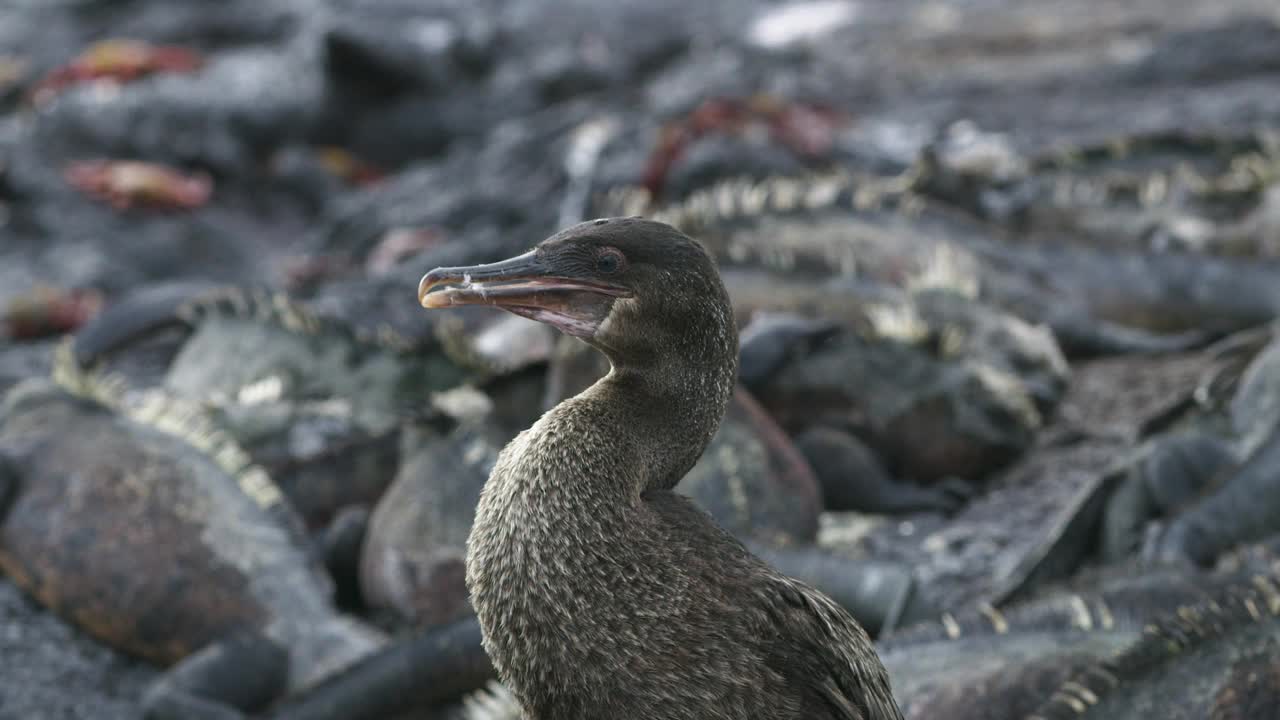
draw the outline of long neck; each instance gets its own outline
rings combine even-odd
[[[599,431],[625,435],[643,475],[641,490],[673,488],[695,463],[717,430],[733,390],[736,374],[736,355],[726,358],[723,350],[700,348],[677,354],[669,353],[640,367],[617,363],[609,374],[569,403],[567,411],[591,414]]]

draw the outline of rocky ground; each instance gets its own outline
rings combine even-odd
[[[137,718],[139,714],[137,700],[154,673],[151,668],[123,657],[86,638],[75,629],[42,610],[10,584],[0,583],[0,658],[5,670],[3,690],[0,694],[0,717],[65,719],[78,718]]]
[[[1280,14],[1272,0],[1140,0],[1136,2],[817,0],[813,2],[509,0],[422,3],[405,0],[259,0],[211,5],[186,1],[0,1],[0,308],[8,308],[0,335],[0,388],[47,371],[53,336],[146,282],[188,279],[289,289],[321,310],[361,325],[386,323],[412,338],[430,330],[410,294],[422,272],[435,265],[485,261],[522,249],[591,209],[588,198],[615,187],[640,185],[664,199],[678,199],[728,176],[761,177],[834,167],[893,173],[911,166],[927,143],[998,136],[1001,146],[1023,154],[1154,130],[1225,133],[1280,126]],[[0,719],[137,718],[136,700],[154,669],[108,651],[48,614],[0,579]],[[725,132],[664,158],[661,150],[672,125],[716,99],[752,96],[787,107],[774,131]],[[125,84],[84,82],[111,62],[89,59],[61,73],[88,45],[111,38],[130,38],[197,52],[200,66],[183,70],[181,57],[151,76]],[[185,177],[105,178],[83,163],[105,158],[142,160],[172,167]],[[973,524],[1002,520],[1001,503],[1020,503],[1017,467],[992,500],[966,510]],[[896,526],[940,546],[971,541],[942,532],[940,515]],[[1128,380],[1103,368],[1072,398]],[[1044,517],[1029,512],[1003,530],[1015,536]],[[933,571],[944,579],[973,571],[968,566]],[[916,551],[885,550],[886,555],[916,561]],[[1047,500],[1027,489],[1028,505]],[[604,139],[592,153],[591,131]]]

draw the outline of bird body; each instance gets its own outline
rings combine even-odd
[[[700,246],[666,225],[635,219],[587,222],[564,231],[525,256],[494,265],[434,270],[419,289],[424,305],[483,301],[560,326],[607,353],[614,369],[594,386],[550,410],[502,451],[482,495],[468,544],[467,581],[490,657],[530,720],[585,720],[589,718],[817,720],[901,720],[885,671],[863,629],[840,607],[812,588],[781,575],[755,556],[673,488],[707,446],[723,415],[735,382],[737,345],[731,307],[712,263]],[[443,294],[431,291],[453,281]]]

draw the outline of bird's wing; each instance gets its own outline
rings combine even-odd
[[[892,695],[888,674],[881,663],[867,634],[845,610],[820,592],[805,584],[779,574],[771,574],[759,587],[778,627],[787,629],[770,649],[768,663],[794,687],[805,687],[810,717],[831,718],[835,720],[904,720]]]
[[[685,544],[714,570],[714,580],[727,592],[726,603],[743,606],[741,594],[755,594],[754,602],[744,603],[754,611],[763,609],[749,631],[756,633],[748,643],[759,649],[761,657],[773,672],[801,695],[805,720],[904,720],[890,689],[889,678],[867,634],[844,609],[808,585],[785,576],[754,555],[687,498],[666,490],[646,492],[647,505],[662,518],[665,527],[676,530],[667,537],[667,545]]]

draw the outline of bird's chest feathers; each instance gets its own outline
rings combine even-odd
[[[612,666],[642,652],[645,626],[669,621],[671,607],[681,603],[688,584],[670,576],[675,570],[655,555],[661,551],[647,534],[648,521],[638,499],[620,489],[630,479],[616,475],[626,470],[585,460],[583,454],[532,436],[532,430],[518,437],[503,453],[483,493],[468,547],[468,584],[494,661],[506,676],[508,668],[542,668],[543,677],[526,679],[530,683],[552,687],[565,681],[556,676],[556,668],[574,667],[589,675],[582,663],[590,663],[602,673],[616,671]],[[572,444],[575,450],[590,449],[590,438]],[[541,659],[538,663],[523,662],[532,656]]]
[[[472,594],[497,593],[507,602],[538,603],[541,611],[569,619],[578,614],[583,595],[591,595],[633,571],[634,552],[626,546],[627,516],[633,509],[619,506],[616,498],[598,485],[618,481],[605,479],[595,484],[592,473],[606,473],[608,469],[577,462],[563,452],[554,452],[522,435],[504,452],[482,494],[469,546],[469,564],[474,566],[473,578],[478,582]]]

